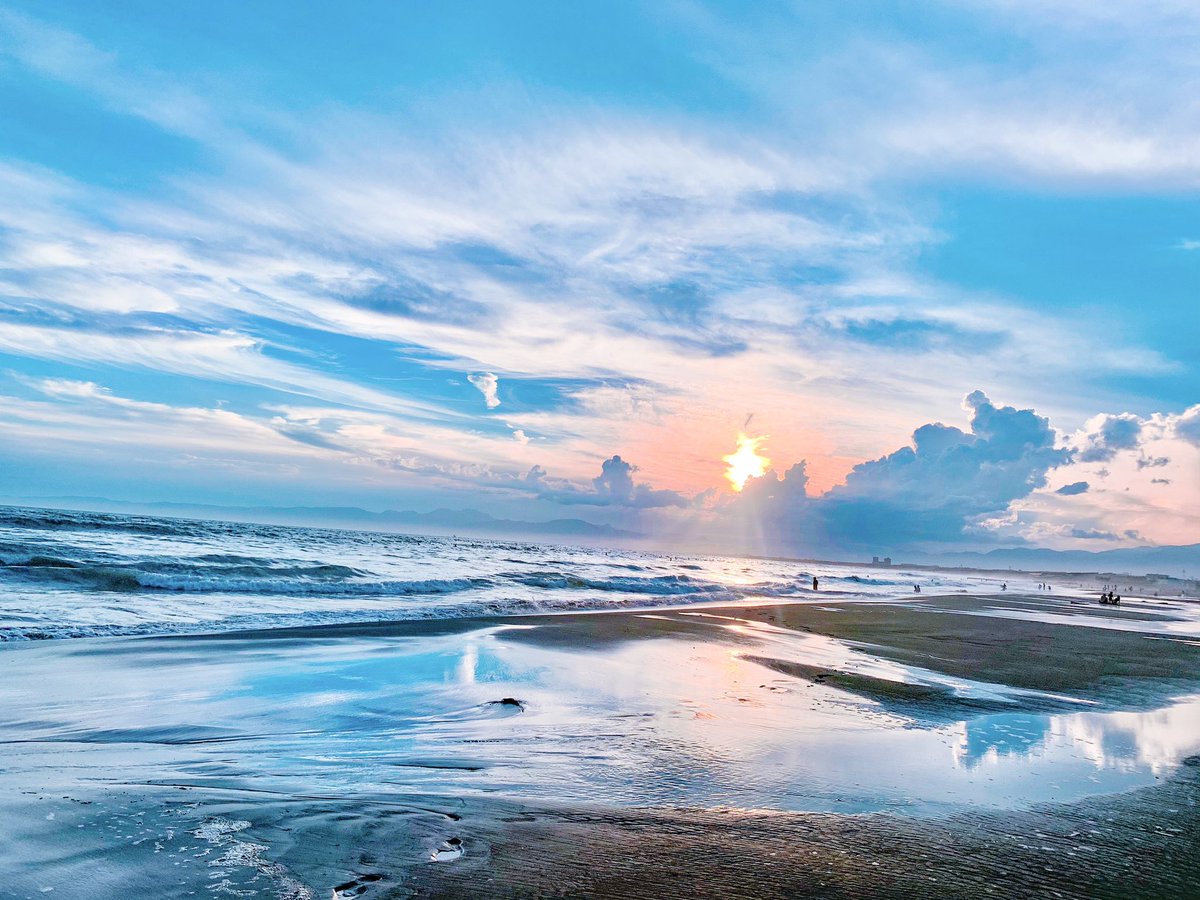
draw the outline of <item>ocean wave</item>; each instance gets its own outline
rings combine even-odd
[[[263,612],[202,621],[160,621],[125,624],[109,623],[46,623],[0,626],[0,643],[8,643],[79,638],[144,636],[179,636],[339,625],[366,625],[443,620],[502,618],[617,609],[638,610],[677,606],[681,599],[678,595],[646,595],[617,598],[606,597],[604,602],[566,594],[552,594],[541,597],[504,597],[447,604],[428,603],[404,608],[341,611],[321,610],[276,613]],[[724,603],[743,599],[737,592],[723,591],[704,596],[705,602]]]
[[[490,579],[478,578],[424,579],[416,580],[388,579],[366,579],[362,570],[331,564],[284,567],[245,565],[208,568],[177,563],[145,562],[130,566],[97,565],[54,557],[35,556],[25,561],[5,564],[0,570],[0,578],[31,584],[44,583],[60,586],[74,586],[109,591],[155,591],[217,593],[246,593],[288,595],[398,595],[451,593],[491,585]]]
[[[712,582],[701,581],[685,575],[672,575],[648,577],[619,576],[597,579],[584,577],[572,574],[547,571],[511,575],[513,581],[529,586],[553,590],[595,590],[609,592],[661,595],[677,595],[710,593],[728,591],[728,586]]]
[[[16,508],[0,508],[0,527],[36,531],[104,531],[173,536],[194,536],[205,526],[221,524],[180,519],[174,520],[100,513]]]
[[[260,593],[286,595],[318,594],[323,596],[338,595],[386,595],[447,594],[489,586],[492,581],[482,578],[357,581],[341,581],[299,580],[292,578],[237,578],[227,576],[144,574],[137,576],[142,588],[166,591],[193,592]]]

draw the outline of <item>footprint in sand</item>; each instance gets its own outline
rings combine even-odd
[[[454,837],[446,840],[441,847],[432,851],[431,856],[431,860],[437,862],[447,862],[456,860],[464,856],[465,848],[460,838]]]
[[[371,885],[382,880],[384,876],[379,874],[366,874],[333,888],[332,893],[332,900],[347,900],[361,896],[368,891]]]

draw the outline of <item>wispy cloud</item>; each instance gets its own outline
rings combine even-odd
[[[1104,387],[1118,376],[1191,372],[1184,363],[1098,314],[960,287],[924,260],[953,239],[933,202],[916,189],[934,179],[1045,189],[1161,191],[1200,180],[1200,107],[1191,96],[1186,38],[1197,17],[1165,2],[1098,12],[1072,2],[1051,22],[1033,3],[997,2],[966,13],[950,4],[930,14],[968,17],[974,30],[1023,53],[977,55],[913,34],[854,26],[819,53],[796,53],[806,35],[802,11],[780,13],[769,32],[702,7],[678,8],[672,21],[706,67],[771,115],[721,118],[696,109],[670,115],[546,91],[486,117],[408,108],[397,114],[334,104],[298,112],[257,106],[241,93],[217,105],[202,77],[157,69],[62,28],[13,13],[0,14],[0,52],[23,74],[68,87],[106,111],[139,119],[202,148],[205,166],[184,166],[150,190],[121,190],[17,160],[0,163],[0,351],[13,359],[68,366],[81,384],[132,371],[176,378],[200,395],[210,383],[255,389],[258,409],[205,419],[251,430],[290,458],[351,464],[454,484],[479,484],[561,502],[672,510],[720,480],[720,459],[749,407],[781,458],[806,459],[805,485],[822,492],[895,447],[918,422],[955,416],[962,390],[973,383],[1049,411],[1093,442],[1074,446],[1081,462],[1125,457],[1119,436],[1083,423],[1107,404]],[[101,390],[77,395],[44,384],[42,401],[13,400],[26,422],[105,407],[170,423],[181,413]],[[353,362],[364,346],[383,349],[368,378]],[[96,416],[78,434],[107,441]],[[545,465],[549,480],[527,478],[533,465]],[[560,383],[551,404],[537,384]]]

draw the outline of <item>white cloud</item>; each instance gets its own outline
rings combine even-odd
[[[501,405],[497,394],[499,382],[498,377],[493,373],[481,373],[479,374],[471,374],[467,376],[469,382],[478,389],[483,396],[487,409],[493,409]]]

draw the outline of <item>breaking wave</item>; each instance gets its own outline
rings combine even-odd
[[[0,507],[0,641],[71,637],[188,633],[398,620],[504,616],[606,609],[634,609],[775,599],[792,602],[830,596],[893,597],[910,591],[909,573],[879,573],[860,567],[714,557],[676,557],[636,551],[544,545],[477,538],[442,538],[368,532]],[[811,590],[814,574],[821,580],[819,595]]]

